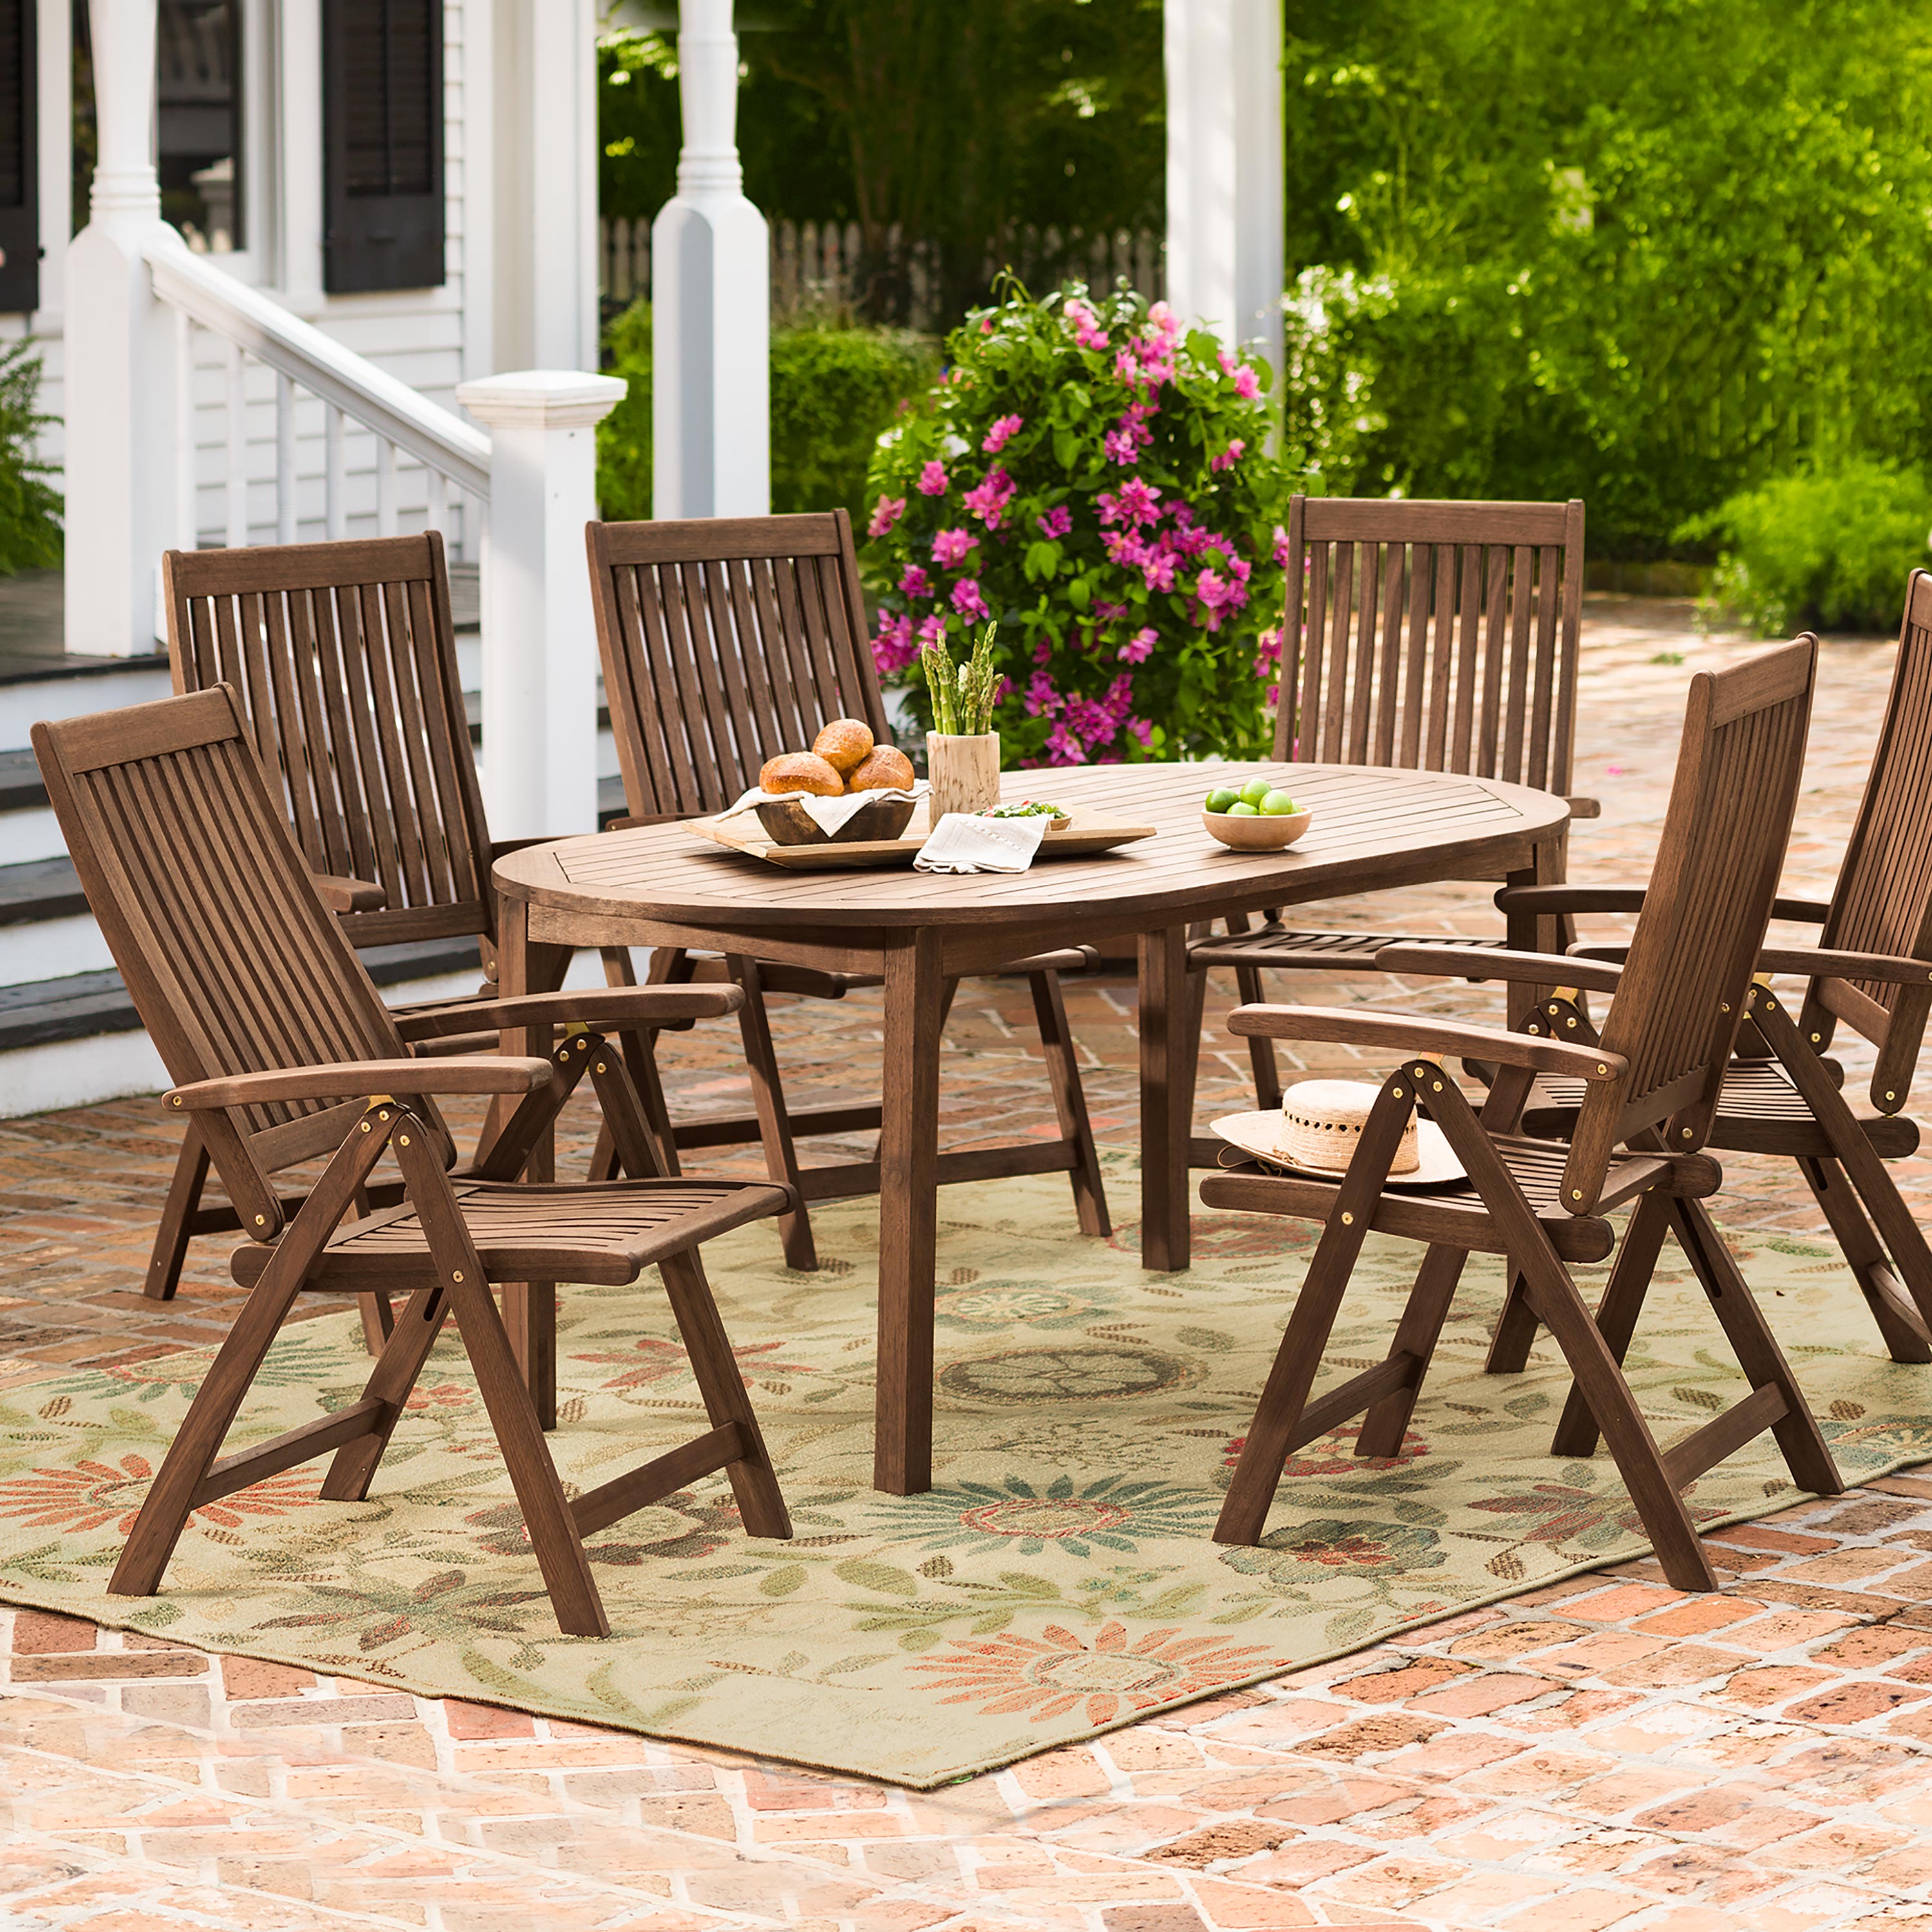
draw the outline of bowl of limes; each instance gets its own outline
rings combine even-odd
[[[1276,779],[1259,776],[1239,787],[1220,787],[1208,794],[1202,814],[1203,827],[1215,838],[1229,848],[1243,850],[1280,850],[1293,844],[1306,831],[1313,813],[1300,806],[1287,789]]]

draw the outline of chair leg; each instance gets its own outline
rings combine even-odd
[[[370,1130],[366,1118],[347,1138],[277,1243],[264,1273],[250,1294],[206,1372],[154,1478],[107,1586],[109,1594],[142,1598],[154,1594],[247,1393],[324,1244],[387,1144],[387,1132]]]
[[[1614,1360],[1621,1366],[1625,1359],[1670,1222],[1668,1202],[1653,1192],[1642,1197],[1634,1210],[1596,1312],[1596,1324]],[[1599,1438],[1597,1424],[1578,1384],[1573,1383],[1552,1443],[1551,1454],[1561,1457],[1588,1458],[1594,1454]]]
[[[1485,1363],[1486,1374],[1517,1374],[1523,1372],[1541,1324],[1528,1298],[1521,1274],[1512,1270],[1504,1307],[1499,1317]]]
[[[1101,1167],[1088,1112],[1076,1048],[1067,1024],[1061,983],[1058,973],[1043,971],[1028,974],[1035,1013],[1062,1138],[1076,1145],[1078,1163],[1070,1174],[1079,1227],[1087,1235],[1106,1236],[1112,1232]]]
[[[200,1202],[210,1168],[210,1156],[201,1136],[190,1121],[187,1128],[164,1202],[143,1288],[146,1298],[158,1300],[172,1300],[176,1293],[190,1237],[188,1223]]]
[[[388,1294],[380,1292],[359,1292],[357,1297],[360,1322],[366,1351],[372,1356],[380,1356],[395,1328],[394,1311]]]
[[[1832,1228],[1868,1304],[1891,1359],[1909,1364],[1932,1361],[1925,1326],[1915,1303],[1932,1299],[1932,1280],[1912,1282],[1909,1247],[1904,1251],[1898,1275],[1858,1202],[1857,1192],[1839,1162],[1826,1158],[1800,1157],[1796,1163]]]
[[[778,1217],[778,1226],[787,1265],[797,1271],[814,1271],[818,1266],[815,1243],[800,1186],[800,1171],[755,960],[743,956],[730,956],[727,970],[745,994],[738,1016],[745,1057],[770,1178],[798,1191],[798,1205],[789,1214]]]
[[[1372,1404],[1365,1414],[1354,1451],[1360,1457],[1398,1456],[1425,1376],[1467,1259],[1466,1251],[1438,1244],[1427,1249],[1390,1347],[1390,1359],[1407,1354],[1420,1365],[1411,1380]]]
[[[1282,1089],[1274,1041],[1264,1035],[1250,1036],[1248,1042],[1257,1110],[1268,1112],[1280,1108],[1282,1096]],[[1266,997],[1260,968],[1240,964],[1234,968],[1238,992],[1241,1004],[1260,1004]]]
[[[1770,1426],[1795,1482],[1802,1488],[1825,1496],[1842,1493],[1845,1486],[1805,1398],[1766,1322],[1754,1296],[1701,1200],[1672,1198],[1668,1203],[1671,1226],[1706,1292],[1707,1298],[1753,1390],[1774,1386],[1783,1397],[1784,1413]]]
[[[439,1276],[447,1284],[449,1303],[507,1468],[560,1628],[568,1636],[608,1636],[609,1626],[584,1547],[532,1401],[448,1176],[436,1162],[423,1135],[398,1133],[394,1138],[397,1157]]]
[[[745,1456],[726,1466],[726,1472],[747,1532],[755,1537],[787,1539],[793,1534],[790,1520],[742,1377],[697,1253],[688,1252],[660,1262],[660,1273],[710,1420],[714,1427],[735,1421],[749,1448]]]

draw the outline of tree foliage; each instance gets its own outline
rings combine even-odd
[[[51,420],[38,407],[43,367],[38,349],[30,338],[0,349],[0,574],[59,565],[63,554],[60,498],[46,479],[52,468],[37,455],[38,436]]]

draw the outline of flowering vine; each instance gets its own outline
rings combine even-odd
[[[1282,606],[1285,473],[1267,452],[1266,372],[1126,289],[1099,298],[1077,283],[1038,302],[1010,283],[994,307],[975,312],[948,340],[946,374],[883,436],[869,475],[873,504],[864,562],[880,608],[872,650],[882,674],[921,687],[904,675],[924,645],[989,618],[998,620],[1004,694],[995,721],[1008,763],[1064,764],[1210,753],[1264,754],[1278,673],[1269,638]]]

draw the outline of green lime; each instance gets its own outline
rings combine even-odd
[[[1292,796],[1286,791],[1277,789],[1269,791],[1260,802],[1259,811],[1264,815],[1286,815],[1298,812],[1298,808]]]
[[[1258,806],[1244,800],[1228,807],[1227,816],[1259,816],[1260,813]]]
[[[1241,799],[1240,793],[1233,788],[1220,788],[1209,792],[1205,800],[1205,809],[1210,813],[1226,813]]]
[[[1240,788],[1239,796],[1243,801],[1258,808],[1263,800],[1274,788],[1272,782],[1265,778],[1258,778],[1250,782]]]

